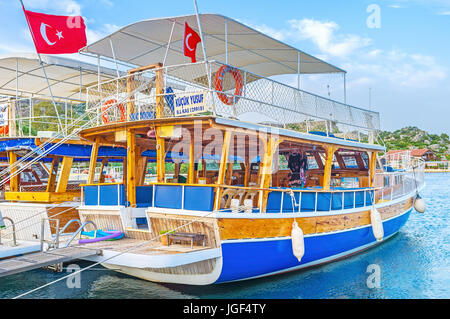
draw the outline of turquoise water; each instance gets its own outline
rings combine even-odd
[[[413,212],[408,222],[398,234],[380,246],[350,258],[313,269],[249,281],[204,287],[193,287],[177,285],[164,285],[147,282],[98,267],[83,273],[81,279],[81,288],[68,289],[65,280],[27,296],[27,298],[193,298],[224,298],[228,299],[239,298],[334,298],[450,298],[450,174],[426,174],[426,188],[421,194],[427,204],[427,212],[423,215]],[[0,298],[10,298],[66,275],[66,273],[53,273],[42,270],[37,270],[0,279]],[[367,268],[372,263],[380,266],[380,288],[368,289],[366,282],[368,277]],[[90,264],[82,261],[81,268]]]

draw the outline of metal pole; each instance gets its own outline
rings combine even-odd
[[[228,20],[229,19],[225,18],[225,45],[226,59],[225,59],[227,66],[228,64]]]
[[[300,89],[300,82],[301,66],[301,52],[298,52],[298,72],[297,76],[298,86],[299,91]]]
[[[112,39],[110,36],[109,39],[110,44],[113,57],[116,67],[117,78],[121,77],[120,76],[119,72],[118,65],[116,57],[114,48],[113,44]]]
[[[174,20],[171,30],[171,31],[168,43],[165,54],[163,62],[163,66],[167,65],[166,64],[167,56],[168,56],[168,52],[170,48],[170,45],[172,40],[174,28],[176,24],[176,20]]]
[[[200,19],[198,11],[197,1],[195,0],[193,0],[194,3],[197,20],[198,25],[201,39],[203,52],[205,62],[207,62],[207,57],[205,45],[203,35]]]
[[[344,104],[347,105],[347,99],[346,84],[346,73],[344,73]]]
[[[64,132],[63,126],[61,121],[57,107],[52,91],[48,78],[40,53],[36,51],[45,77],[50,94],[52,101],[53,105],[55,109],[58,120],[61,130],[61,132]],[[33,32],[27,16],[25,13],[25,8],[22,0],[19,0],[21,4],[30,30],[34,43],[36,43],[34,34]]]

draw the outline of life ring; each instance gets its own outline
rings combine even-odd
[[[242,77],[240,71],[233,67],[224,65],[217,72],[215,78],[215,89],[219,98],[224,104],[231,105],[238,102],[239,99],[243,92],[243,84]],[[228,96],[223,93],[223,81],[224,75],[228,72],[232,74],[234,78],[235,82],[235,89],[234,96]]]
[[[9,132],[9,127],[8,125],[6,126],[0,127],[0,135],[7,135]]]
[[[107,110],[113,105],[117,104],[119,102],[115,99],[109,99],[111,100],[107,100],[103,105],[101,110],[102,112],[102,118],[103,124],[105,124],[109,123],[109,119],[106,113]],[[121,102],[118,106],[121,116],[120,122],[125,122],[126,118],[126,111],[124,106]]]

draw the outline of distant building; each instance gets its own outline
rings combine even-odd
[[[401,153],[405,153],[409,152],[411,157],[421,158],[425,161],[435,161],[437,158],[435,154],[431,150],[427,149],[413,149],[409,150],[392,150],[388,151],[387,155],[392,155]]]

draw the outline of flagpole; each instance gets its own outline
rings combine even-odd
[[[64,130],[60,117],[54,97],[52,91],[46,71],[40,54],[36,48],[36,52],[38,56],[40,64],[42,68],[47,84],[50,94],[52,101],[52,103],[55,109],[58,120],[61,130],[62,133],[64,133]],[[22,6],[26,20],[32,36],[35,47],[36,47],[36,44],[35,37],[27,16],[25,12],[26,11],[22,0],[19,0]]]
[[[211,100],[213,104],[213,114],[216,115],[216,113],[213,96],[212,90],[211,79],[211,69],[208,62],[205,44],[203,36],[203,33],[201,24],[198,10],[197,1],[193,0],[196,14],[197,21],[199,29],[202,46],[205,64],[207,79],[208,77],[208,83]]]

